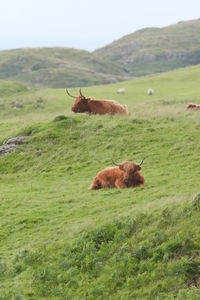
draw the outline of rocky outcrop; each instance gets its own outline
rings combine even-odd
[[[11,137],[4,141],[3,145],[1,146],[0,147],[0,156],[6,155],[16,150],[16,148],[20,145],[24,143],[24,141],[29,137],[27,136],[14,136],[12,137]]]

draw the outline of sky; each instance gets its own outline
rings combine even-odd
[[[163,27],[183,21],[200,18],[200,0],[99,0],[4,0],[0,0],[0,50],[12,49],[28,47],[52,47],[56,46],[83,49],[90,51],[100,48],[126,35],[146,27]]]

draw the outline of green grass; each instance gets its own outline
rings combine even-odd
[[[121,84],[83,88],[84,94],[98,99],[102,98],[113,99],[128,105],[129,116],[106,116],[75,114],[69,112],[74,99],[67,97],[65,90],[43,90],[29,89],[0,98],[0,105],[4,103],[4,109],[0,111],[0,143],[12,135],[28,134],[29,138],[15,152],[0,158],[0,291],[0,299],[170,299],[199,299],[200,252],[199,248],[200,238],[200,206],[199,202],[200,146],[199,135],[200,121],[198,112],[187,112],[185,109],[188,102],[199,102],[200,89],[199,85],[200,67],[196,66],[168,73],[125,82]],[[148,156],[143,165],[142,173],[145,178],[145,186],[134,189],[106,189],[89,192],[88,188],[97,172],[111,164],[111,158],[119,162],[127,159],[139,162],[146,155]],[[12,101],[23,102],[23,108],[13,109]],[[123,96],[116,93],[119,86],[125,87],[127,92]],[[150,86],[155,91],[152,96],[147,96],[147,90]],[[75,95],[78,90],[71,90]]]
[[[8,96],[15,95],[15,96],[23,93],[27,91],[28,89],[24,84],[12,82],[2,81],[0,81],[0,97],[4,97]]]

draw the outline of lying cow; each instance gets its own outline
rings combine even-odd
[[[187,107],[187,110],[191,110],[189,109],[194,110],[200,110],[200,105],[195,104],[191,103],[189,103]]]
[[[72,111],[76,113],[80,113],[99,114],[122,114],[126,115],[128,114],[126,105],[122,105],[117,102],[114,100],[95,100],[91,98],[86,98],[82,93],[80,88],[80,95],[78,96],[74,96],[69,93],[67,89],[66,90],[68,95],[74,98],[76,98],[74,105],[72,107]]]
[[[99,172],[94,179],[90,187],[89,186],[89,190],[94,190],[104,188],[121,188],[136,187],[144,185],[144,178],[140,172],[142,168],[141,166],[144,160],[144,158],[140,164],[133,162],[126,161],[120,164],[116,163],[112,161],[116,166],[117,167],[108,167]]]

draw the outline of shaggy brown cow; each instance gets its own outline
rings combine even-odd
[[[122,114],[126,115],[128,114],[126,105],[122,105],[117,102],[114,100],[95,100],[91,98],[86,98],[82,93],[80,88],[80,95],[78,96],[74,96],[69,93],[67,89],[66,90],[68,95],[74,98],[76,98],[74,105],[72,107],[72,111],[76,113],[80,113],[99,114]]]
[[[140,172],[139,172],[142,168],[141,166],[144,160],[144,158],[140,164],[133,162],[126,161],[120,164],[118,164],[113,161],[112,162],[118,167],[108,167],[99,172],[94,179],[90,187],[89,186],[89,190],[94,190],[104,188],[114,188],[112,187],[121,188],[136,187],[144,185],[144,178]]]
[[[194,110],[200,110],[200,105],[195,104],[191,103],[189,103],[187,107],[187,110],[191,109]]]

